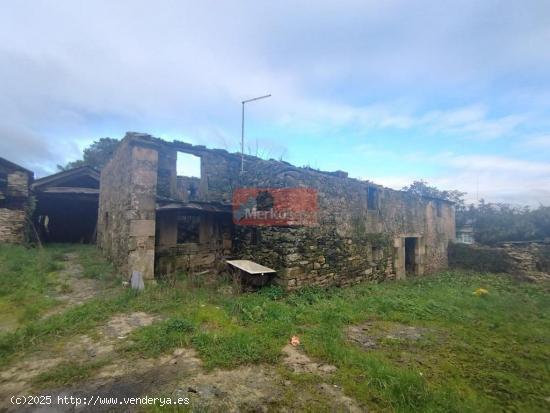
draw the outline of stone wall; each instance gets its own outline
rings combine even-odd
[[[25,210],[17,209],[0,208],[0,243],[6,243],[21,244],[25,242],[26,228],[26,214]]]
[[[189,145],[182,149],[202,157],[201,199],[207,201],[230,202],[233,189],[254,187],[265,188],[290,188],[301,187],[312,188],[318,190],[319,222],[318,227],[261,227],[257,228],[237,227],[235,231],[234,257],[247,258],[278,270],[278,282],[292,289],[307,284],[330,285],[347,285],[367,279],[401,278],[405,276],[405,238],[412,237],[417,239],[415,250],[415,273],[419,275],[436,271],[447,266],[447,248],[449,240],[454,239],[455,229],[454,207],[451,203],[441,200],[415,197],[410,194],[385,188],[366,182],[348,178],[346,173],[340,171],[329,173],[306,168],[299,168],[285,162],[266,160],[245,156],[245,172],[240,174],[240,156],[221,150],[210,150]],[[372,205],[368,205],[368,187],[377,195],[371,198]]]
[[[238,227],[236,231],[240,242],[237,246],[237,253],[244,254],[254,260],[271,265],[278,270],[278,281],[289,289],[309,284],[324,285],[347,285],[366,280],[378,280],[405,277],[405,237],[417,238],[415,253],[415,274],[419,275],[436,271],[447,266],[447,243],[454,235],[454,208],[447,202],[417,198],[405,193],[377,187],[376,205],[368,205],[367,183],[337,176],[308,171],[301,174],[294,170],[283,171],[271,177],[270,171],[277,170],[274,165],[268,165],[263,174],[259,167],[254,170],[256,176],[246,185],[264,187],[272,187],[281,185],[310,187],[318,190],[319,226],[299,228],[256,228]],[[259,234],[251,235],[255,230]]]
[[[97,243],[104,253],[120,270],[124,274],[130,276],[133,271],[140,271],[145,279],[152,279],[154,275],[155,231],[155,217],[157,182],[158,157],[159,147],[154,143],[147,139],[143,135],[128,133],[121,143],[117,151],[101,172],[100,188]]]
[[[508,242],[502,243],[497,246],[488,246],[464,244],[452,244],[449,249],[449,264],[453,267],[485,272],[508,273],[531,281],[546,280],[550,279],[550,241],[527,241],[523,242]]]
[[[482,272],[488,272],[499,273],[508,272],[512,266],[512,262],[509,257],[503,249],[499,248],[477,245],[458,243],[453,243],[449,246],[448,257],[450,267],[477,271]]]
[[[176,198],[177,188],[177,174],[176,169],[177,157],[177,153],[164,145],[159,145],[158,158],[157,195],[162,197],[171,198]]]
[[[8,169],[2,167],[0,171],[3,177],[0,189],[0,243],[9,243],[20,244],[26,242],[27,230],[27,209],[29,206],[29,188],[32,175],[29,171]]]
[[[293,289],[308,285],[318,285],[322,286],[337,285],[341,286],[353,284],[366,280],[381,280],[395,277],[391,244],[381,237],[373,237],[369,239],[347,238],[320,228],[236,228],[236,253],[239,258],[252,260],[277,270],[277,282],[289,289]],[[254,230],[258,233],[253,235]]]
[[[544,273],[550,278],[550,241],[528,241],[526,242],[510,242],[498,244],[503,249],[513,262],[513,266],[517,272],[528,274]]]
[[[7,185],[6,198],[28,198],[29,194],[30,177],[28,173],[23,171],[13,171],[7,175]]]
[[[188,274],[214,269],[220,264],[221,258],[221,251],[213,247],[196,243],[186,243],[174,245],[169,247],[157,247],[155,266],[157,275],[161,277],[171,274],[175,271],[182,271]]]
[[[431,273],[447,266],[447,252],[449,241],[454,239],[455,231],[455,212],[452,204],[445,201],[428,198],[420,198],[405,192],[382,188],[379,213],[374,213],[373,221],[377,221],[376,225],[371,224],[370,231],[388,234],[394,239],[394,247],[401,248],[405,237],[419,237],[419,244],[417,254],[418,274]],[[397,265],[398,275],[402,276],[404,263],[401,256]]]
[[[199,192],[200,194],[200,178],[194,177],[178,176],[177,180],[176,199],[183,201],[196,201],[200,199]]]

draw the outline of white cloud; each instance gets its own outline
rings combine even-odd
[[[443,111],[432,111],[423,116],[419,123],[425,125],[436,133],[454,134],[461,137],[472,138],[490,139],[502,137],[512,132],[522,123],[528,119],[527,115],[520,115],[516,114],[497,117],[490,117],[487,108],[482,105],[475,105]]]
[[[475,155],[453,155],[445,154],[437,157],[439,162],[446,163],[456,168],[462,168],[477,172],[490,171],[497,173],[503,171],[513,172],[519,174],[525,173],[532,174],[537,174],[550,175],[550,163],[537,162],[510,158],[499,156]]]
[[[424,112],[416,111],[409,107],[395,109],[394,102],[380,103],[362,107],[318,101],[312,102],[302,101],[299,112],[295,113],[293,119],[286,119],[286,125],[292,125],[292,120],[299,124],[319,124],[324,125],[328,123],[341,126],[358,126],[365,129],[383,129],[387,128],[404,129],[422,128],[425,132],[454,136],[460,138],[485,140],[504,137],[516,132],[517,128],[529,118],[527,114],[515,114],[503,116],[491,116],[486,108],[480,104],[435,111],[433,110]]]
[[[550,134],[548,135],[544,135],[532,137],[527,138],[523,143],[522,146],[533,149],[549,149],[550,151]]]
[[[537,206],[541,204],[550,206],[550,164],[503,157],[480,155],[457,155],[449,153],[443,153],[434,156],[425,154],[417,158],[418,162],[435,166],[439,166],[440,173],[431,173],[423,176],[383,175],[368,178],[374,181],[395,189],[400,189],[405,186],[411,184],[413,180],[426,180],[429,184],[442,189],[455,189],[468,193],[465,197],[468,202],[475,202],[482,198],[490,202],[504,202],[521,205]]]

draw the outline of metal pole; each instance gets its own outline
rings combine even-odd
[[[271,93],[267,95],[261,96],[254,98],[242,101],[242,118],[241,139],[241,174],[244,173],[244,123],[245,103],[246,103],[262,99],[271,97]]]
[[[244,115],[245,103],[243,100],[242,105],[242,119],[241,147],[241,173],[245,172],[244,171]]]

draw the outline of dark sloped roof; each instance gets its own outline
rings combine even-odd
[[[32,175],[35,174],[31,171],[23,167],[4,158],[0,157],[0,165],[4,166],[8,169],[15,170],[19,170],[27,173]]]
[[[156,211],[162,211],[179,210],[186,211],[207,212],[216,213],[231,213],[232,209],[232,206],[228,204],[222,204],[218,202],[197,202],[193,201],[189,202],[182,202],[175,201],[167,203],[163,202],[157,204]]]
[[[43,190],[48,187],[75,187],[75,184],[67,185],[62,184],[74,179],[83,178],[87,178],[96,182],[99,186],[100,172],[94,168],[89,166],[83,166],[59,172],[36,180],[32,186],[33,190]]]

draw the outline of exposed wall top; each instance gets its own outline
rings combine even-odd
[[[223,157],[231,162],[240,162],[241,158],[241,153],[231,153],[224,149],[210,149],[203,145],[195,145],[181,141],[168,142],[144,133],[128,132],[125,137],[131,144],[135,144],[143,146],[152,146],[158,149],[163,148],[170,150],[186,153],[201,157],[209,154]],[[308,167],[297,167],[285,161],[281,161],[273,159],[266,160],[258,157],[245,154],[244,157],[245,163],[262,163],[280,173],[284,170],[284,172],[296,172],[302,174],[313,176],[328,176],[345,180],[359,182],[365,185],[384,189],[393,192],[410,194],[404,191],[391,189],[367,180],[361,180],[349,177],[347,172],[339,170],[331,172],[318,170]],[[454,204],[454,202],[440,198],[422,196],[421,198],[428,200],[433,200],[450,204]]]

